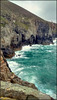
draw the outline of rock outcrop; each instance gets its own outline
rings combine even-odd
[[[7,56],[5,55],[12,57],[14,55],[14,51],[12,50],[17,50],[24,45],[41,44],[46,45],[52,43],[53,43],[53,39],[57,37],[57,34],[56,29],[57,25],[55,23],[46,21],[31,13],[24,9],[19,6],[16,5],[12,3],[7,0],[2,0],[1,3],[1,15],[0,20],[1,18],[1,25],[0,23],[1,27],[1,49],[3,50],[5,58]],[[7,49],[6,52],[6,55],[5,53],[5,49]],[[8,47],[11,49],[8,49],[6,48]],[[11,55],[8,54],[11,53]]]
[[[7,82],[5,82],[1,81],[1,87],[0,92],[0,96],[13,98],[17,100],[54,100],[49,96],[47,95],[42,93],[39,91],[35,89],[29,88],[25,86],[17,85],[19,84],[14,84]]]

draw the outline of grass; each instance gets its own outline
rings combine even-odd
[[[28,30],[28,29],[30,26],[30,24],[26,24],[26,22],[30,22],[28,20],[24,18],[22,22],[22,18],[18,17],[20,18],[15,21],[15,25],[16,25],[23,28],[24,29]],[[24,22],[25,22],[25,23],[24,24]]]
[[[0,17],[0,23],[1,21],[0,26],[5,27],[6,24],[8,24],[8,20],[5,18],[1,16]]]

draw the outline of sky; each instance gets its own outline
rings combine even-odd
[[[25,0],[26,1],[22,0],[24,1],[20,0],[21,1],[17,0],[8,0],[24,8],[29,11],[42,18],[48,21],[56,22],[56,1],[55,0],[43,1],[39,0],[41,1],[35,1],[37,0],[33,1],[34,0],[31,1],[27,0],[29,1]]]

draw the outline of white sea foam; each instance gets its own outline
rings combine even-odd
[[[13,65],[14,66],[18,66],[19,64],[14,61],[7,61],[10,67],[11,66]]]
[[[37,49],[41,47],[41,45],[35,44],[36,45],[32,45],[31,48],[32,49]]]
[[[55,99],[56,99],[56,94],[52,92],[54,91],[50,90],[47,89],[45,90],[47,95],[49,95]]]
[[[13,72],[16,72],[16,69],[19,68],[17,67],[21,65],[19,64],[14,61],[7,61],[9,66]]]
[[[52,52],[52,50],[47,50],[47,52]]]
[[[31,48],[31,46],[29,45],[25,46],[23,46],[21,51],[29,51]]]
[[[55,43],[56,43],[57,39],[56,37],[55,40],[52,41]]]
[[[23,72],[21,72],[20,71],[19,76],[22,76],[23,74]]]
[[[12,59],[16,59],[21,58],[27,59],[29,58],[25,56],[23,51],[16,51],[15,54],[14,58],[13,56]]]
[[[16,59],[21,58],[28,59],[28,58],[24,56],[26,55],[21,55],[23,54],[19,55],[15,55],[12,59]]]
[[[57,45],[57,39],[56,37],[54,41],[53,39],[54,45]]]
[[[38,84],[38,87],[36,83],[37,88],[42,92],[45,93],[55,99],[56,99],[56,94],[52,91],[54,90],[49,89],[45,89],[45,85],[41,84]]]
[[[30,76],[28,80],[30,83],[34,83],[35,85],[37,78],[36,76],[31,76],[31,78]],[[26,79],[28,78],[26,77],[25,77]]]
[[[17,71],[21,71],[25,68],[17,68],[16,72]]]

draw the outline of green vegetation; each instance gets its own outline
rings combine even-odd
[[[15,24],[16,25],[23,28],[24,29],[28,30],[28,29],[30,25],[19,21],[16,21]]]
[[[1,16],[0,17],[0,23],[1,21],[0,26],[5,27],[6,24],[8,24],[8,20],[5,18]]]

